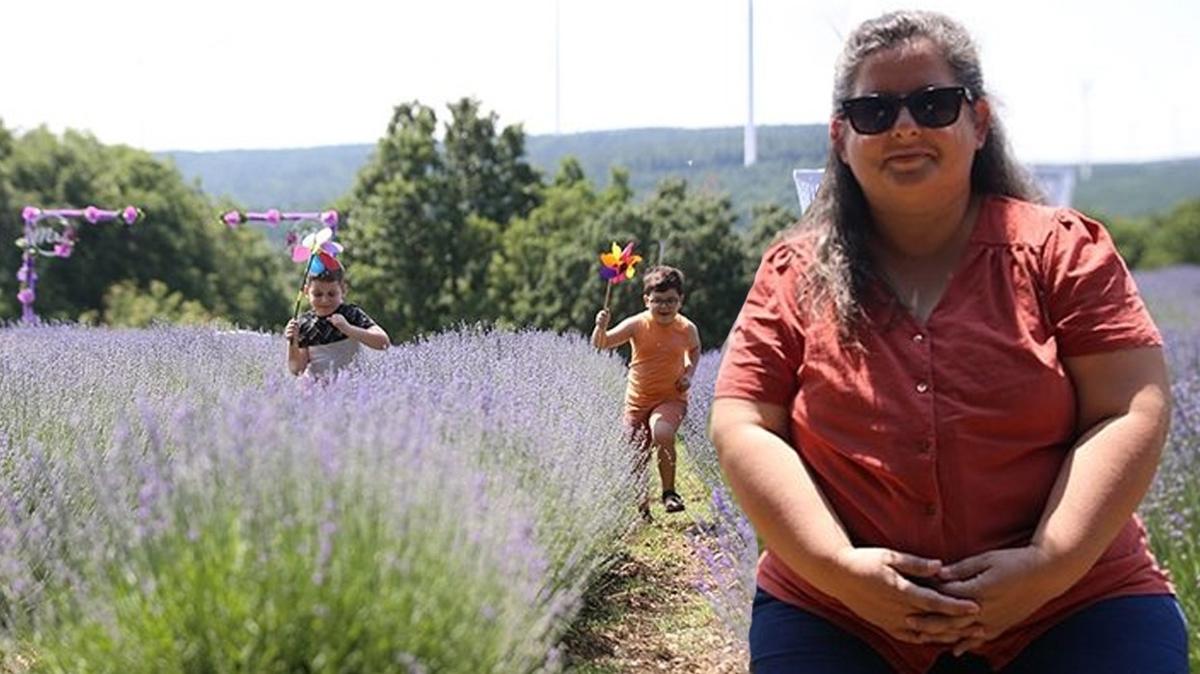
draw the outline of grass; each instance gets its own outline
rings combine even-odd
[[[658,501],[652,504],[653,521],[636,529],[616,554],[606,573],[585,593],[585,606],[566,639],[566,671],[575,674],[611,674],[648,671],[699,672],[744,672],[747,666],[739,644],[726,637],[712,609],[692,583],[700,572],[700,563],[689,546],[686,535],[700,521],[709,520],[709,494],[689,463],[685,447],[678,445],[677,491],[684,496],[689,511],[667,515]],[[651,493],[661,493],[656,470]]]

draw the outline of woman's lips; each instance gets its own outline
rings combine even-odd
[[[885,156],[885,162],[909,162],[924,159],[932,159],[932,153],[922,150],[908,150],[904,151],[891,153]]]

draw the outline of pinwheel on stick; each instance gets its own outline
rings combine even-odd
[[[292,261],[305,263],[301,286],[297,296],[293,314],[293,320],[298,316],[300,307],[304,297],[304,288],[310,276],[316,276],[327,270],[337,270],[342,266],[337,257],[344,249],[342,245],[332,240],[335,234],[331,227],[325,227],[304,237],[300,244],[295,246],[292,251]]]
[[[601,264],[600,275],[607,283],[604,304],[604,309],[608,311],[612,287],[628,279],[632,279],[636,273],[636,265],[642,261],[642,256],[634,254],[634,242],[630,241],[623,250],[613,241],[611,250],[600,255]]]

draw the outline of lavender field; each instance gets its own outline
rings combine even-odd
[[[1150,533],[1152,546],[1159,561],[1168,568],[1189,623],[1192,670],[1200,671],[1200,267],[1174,267],[1136,274],[1138,286],[1164,334],[1171,375],[1174,407],[1171,431],[1157,478],[1140,511]],[[696,582],[722,623],[733,635],[745,635],[749,629],[751,600],[754,592],[754,571],[759,549],[752,527],[737,508],[716,464],[716,452],[704,433],[719,357],[713,352],[703,358],[694,380],[689,414],[682,431],[692,462],[710,468],[697,471],[711,492],[712,514],[697,525],[691,546],[704,561],[705,575]]]
[[[284,375],[279,337],[180,328],[122,331],[62,326],[0,329],[0,608],[5,666],[22,672],[552,672],[561,669],[558,643],[577,611],[582,593],[635,522],[635,475],[618,421],[625,375],[619,359],[596,353],[579,337],[471,332],[446,334],[364,359],[358,371],[320,386]]]
[[[594,352],[581,338],[538,333],[455,332],[364,356],[356,370],[323,385],[286,376],[278,336],[198,328],[126,330],[49,326],[0,328],[0,672],[555,672],[563,670],[562,640],[578,613],[582,596],[636,524],[637,477],[619,424],[625,370],[618,358]],[[1172,431],[1158,479],[1142,508],[1157,556],[1170,570],[1193,630],[1193,668],[1200,666],[1200,268],[1179,268],[1140,274],[1138,281],[1166,335],[1176,403]],[[693,581],[729,634],[742,641],[748,626],[758,540],[725,486],[705,428],[719,355],[712,351],[700,363],[682,436],[689,467],[711,493],[708,507],[696,502],[688,539],[705,572]]]

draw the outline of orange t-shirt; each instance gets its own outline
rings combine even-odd
[[[831,321],[811,321],[798,305],[798,271],[810,249],[797,240],[781,242],[768,250],[730,337],[717,380],[715,395],[778,404],[790,410],[790,439],[856,546],[880,546],[951,562],[989,550],[1026,545],[1030,541],[1061,466],[1076,438],[1076,393],[1061,358],[1162,344],[1128,271],[1102,226],[1072,210],[1050,208],[1002,197],[985,198],[974,231],[941,300],[922,327],[877,283],[865,303],[869,324],[862,337],[866,355],[848,355],[840,346]],[[1124,595],[1171,593],[1171,585],[1149,550],[1141,521],[1134,515],[1092,569],[1075,585],[979,651],[996,669],[1006,664],[1037,636],[1071,612],[1100,599]],[[897,642],[806,582],[767,549],[759,563],[758,584],[777,598],[822,616],[865,639],[903,673],[924,673],[947,647]]]
[[[655,321],[649,310],[638,315],[630,342],[631,352],[626,393],[626,410],[646,410],[666,401],[687,401],[687,391],[679,391],[676,385],[686,368],[686,357],[693,345],[692,340],[693,323],[678,313],[670,325],[662,325]]]

